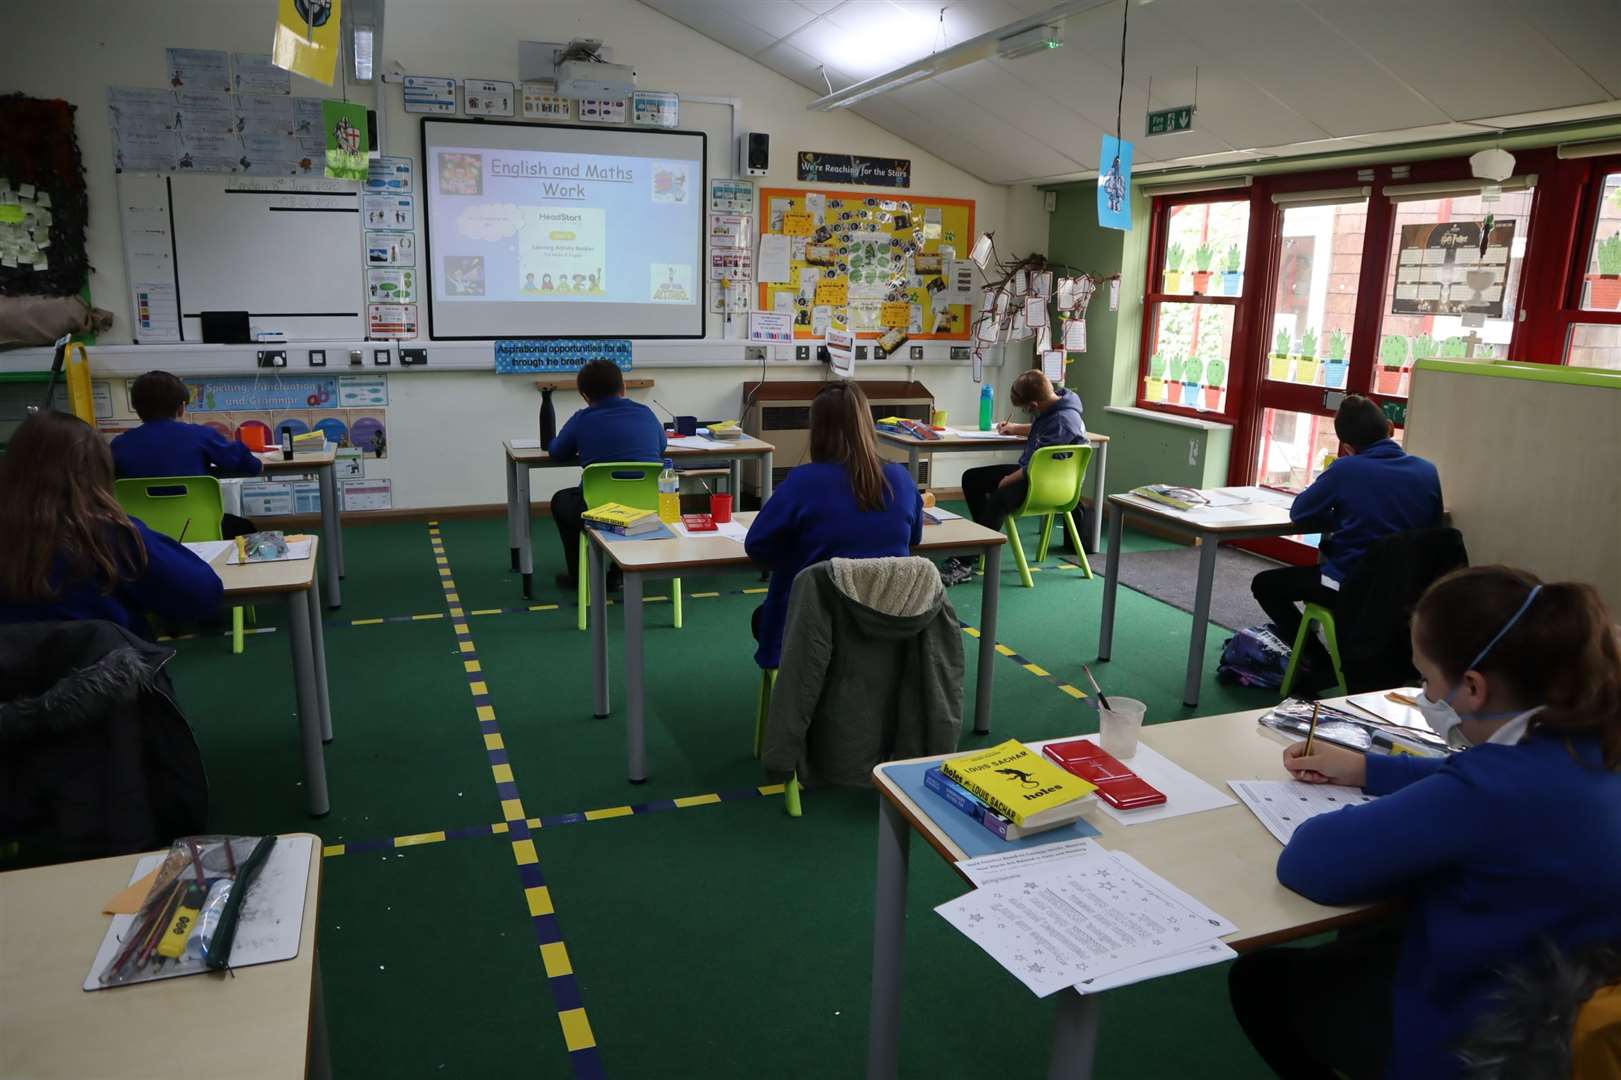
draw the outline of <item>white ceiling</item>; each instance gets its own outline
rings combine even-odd
[[[1215,164],[1289,154],[1432,139],[1556,121],[1621,115],[1621,0],[1131,0],[1123,126],[1139,168],[1177,163]],[[851,109],[892,133],[991,183],[1029,182],[1095,176],[1100,135],[1114,126],[1120,79],[1121,0],[1098,0],[1098,7],[1067,19],[1065,47],[1016,60],[983,60],[869,99]],[[820,66],[837,89],[1053,6],[1049,0],[644,0],[645,4],[817,92],[827,92]],[[1143,139],[1146,110],[1193,103],[1197,78],[1197,111],[1192,131]]]

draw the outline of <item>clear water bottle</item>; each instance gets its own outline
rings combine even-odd
[[[659,497],[658,502],[658,511],[660,519],[666,523],[674,523],[680,519],[679,479],[673,463],[673,459],[666,458],[658,482]]]
[[[980,392],[979,411],[979,430],[984,431],[991,431],[994,425],[994,389],[990,383],[984,383]]]

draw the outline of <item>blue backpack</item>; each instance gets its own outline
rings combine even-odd
[[[1223,644],[1217,672],[1218,678],[1226,682],[1236,682],[1242,686],[1276,689],[1281,687],[1291,654],[1291,647],[1280,638],[1276,624],[1268,624],[1241,629]]]

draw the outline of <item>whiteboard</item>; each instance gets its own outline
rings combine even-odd
[[[281,331],[289,341],[365,338],[364,283],[358,185],[351,182],[312,178],[183,173],[170,175],[119,175],[119,185],[126,263],[144,260],[147,268],[130,267],[131,321],[136,341],[202,341],[200,312],[216,310],[247,310],[253,331]],[[163,319],[142,318],[154,295],[154,278],[172,274],[173,300],[179,315],[177,336]],[[173,254],[161,270],[152,268],[166,241]],[[159,288],[159,304],[169,295]]]

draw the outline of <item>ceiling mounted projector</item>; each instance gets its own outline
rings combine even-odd
[[[1060,48],[1064,43],[1062,24],[1044,24],[998,39],[995,55],[1002,59],[1016,59],[1038,52]]]
[[[557,66],[557,95],[562,98],[596,100],[629,98],[636,87],[636,72],[631,66],[576,59],[561,61]]]

